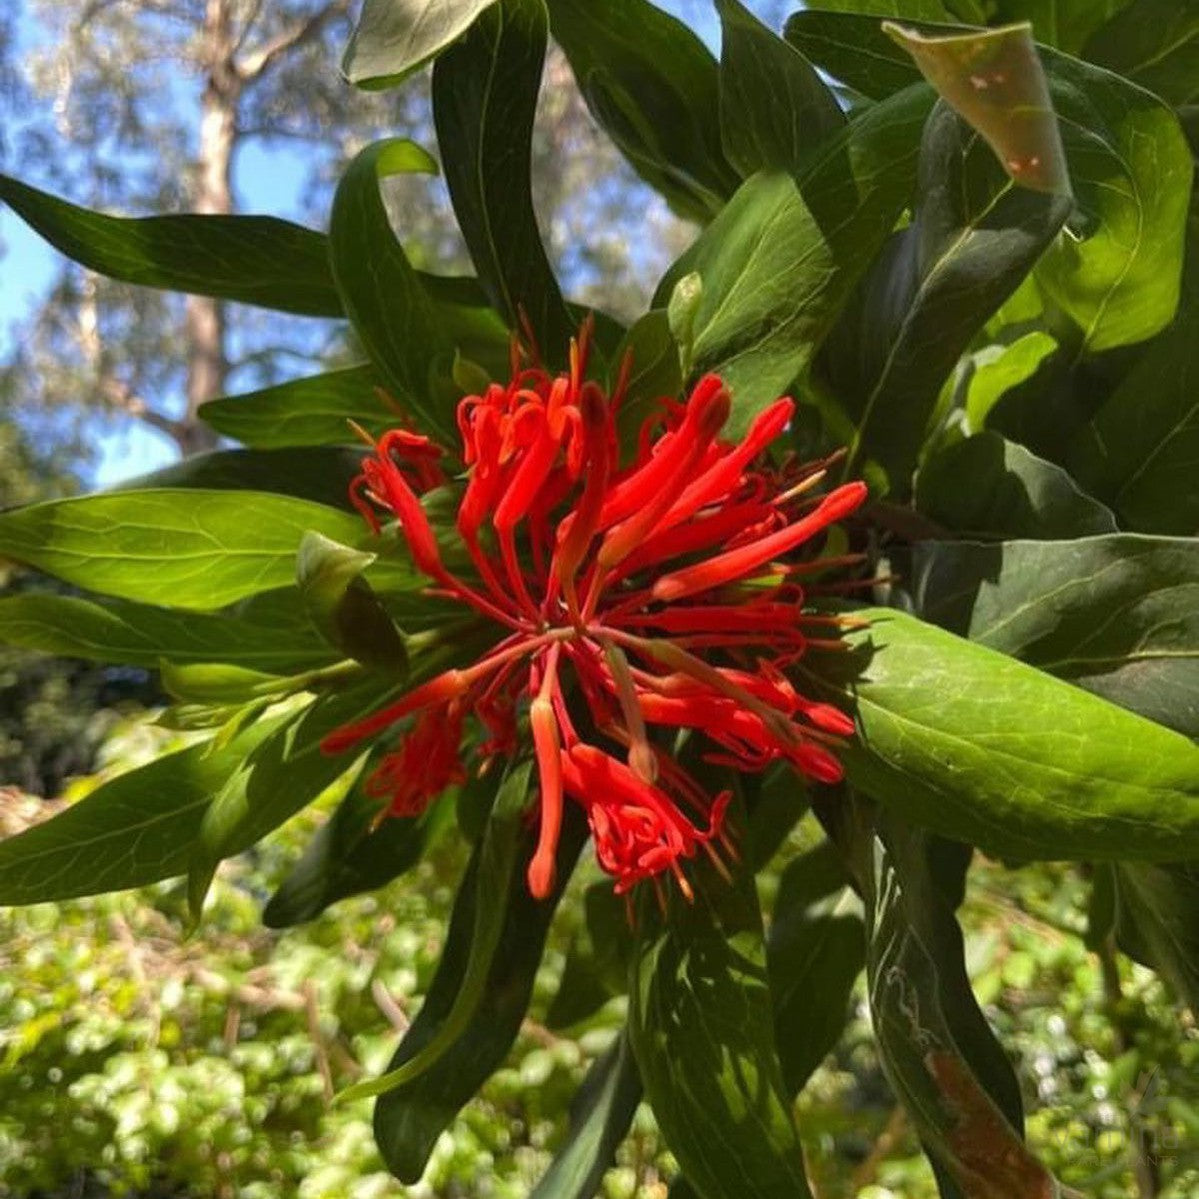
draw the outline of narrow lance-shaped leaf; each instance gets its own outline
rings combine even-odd
[[[839,680],[844,702],[855,701],[861,734],[841,752],[850,782],[912,822],[1000,857],[1171,860],[1199,854],[1199,748],[1189,739],[1020,662],[892,609],[865,609],[860,615],[872,621],[870,630],[847,638],[858,652],[839,657],[822,670],[821,677]]]
[[[313,530],[349,544],[361,537],[361,522],[351,514],[304,500],[253,491],[151,490],[99,494],[44,503],[0,514],[0,553],[77,585],[112,596],[182,608],[212,610],[256,593],[292,584],[295,556],[303,533]]]
[[[388,139],[365,147],[350,164],[337,187],[331,215],[329,249],[333,273],[347,313],[362,344],[389,386],[408,404],[420,427],[448,447],[457,444],[448,374],[454,349],[434,302],[413,269],[390,224],[380,189],[383,180],[393,175],[413,172],[436,173],[436,163],[422,148],[405,139]]]
[[[328,267],[324,234],[273,217],[187,214],[133,218],[115,217],[83,208],[0,174],[0,198],[61,253],[104,276],[138,285],[202,295],[308,316],[341,317],[345,312]]]
[[[541,353],[551,364],[564,362],[573,326],[540,238],[532,198],[531,163],[533,122],[548,36],[548,22],[543,0],[500,0],[477,18],[467,35],[437,59],[433,76],[433,107],[446,176],[458,221],[480,278],[493,304],[513,328],[521,328],[526,317]]]

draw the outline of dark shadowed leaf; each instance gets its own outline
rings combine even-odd
[[[672,893],[665,921],[659,921],[649,903],[641,906],[630,979],[629,1035],[645,1089],[666,1141],[696,1192],[705,1199],[766,1199],[786,1195],[801,1199],[809,1196],[799,1138],[784,1086],[775,1039],[761,919],[751,870],[740,866],[732,884],[724,883],[712,869],[697,869],[697,897],[693,905]]]
[[[1094,33],[1086,43],[1083,56],[1116,73],[1125,76],[1178,107],[1199,99],[1199,8],[1187,0],[1122,0],[1121,11]]]
[[[541,1180],[531,1193],[530,1199],[592,1199],[599,1191],[605,1172],[614,1164],[615,1152],[627,1132],[641,1096],[641,1085],[627,1034],[622,1032],[610,1048],[593,1063],[572,1104],[570,1131],[566,1142]]]
[[[261,492],[186,490],[177,489],[104,493],[34,505],[0,514],[0,554],[99,593],[148,603],[210,611],[254,594],[292,584],[295,558],[303,533],[313,530],[349,544],[361,538],[361,521],[348,513],[304,500]]]
[[[916,207],[911,224],[891,238],[834,329],[819,360],[818,371],[856,427],[846,469],[865,456],[885,468],[896,496],[904,498],[943,384],[981,328],[1020,283],[1057,232],[1069,211],[1069,201],[1013,185],[996,162],[989,148],[943,103],[929,117],[922,141]]]
[[[962,536],[981,539],[1031,538],[1045,540],[1113,533],[1118,530],[1111,511],[1082,491],[1065,470],[995,433],[984,431],[950,446],[931,457],[919,470],[916,485],[916,504],[921,511],[947,529]]]
[[[329,269],[324,234],[272,217],[187,214],[138,218],[117,218],[82,208],[0,174],[0,198],[61,253],[107,277],[139,285],[216,297],[302,315],[340,317],[345,314]]]
[[[639,174],[681,214],[701,222],[712,218],[736,186],[737,176],[725,159],[720,142],[717,65],[699,37],[683,24],[646,0],[547,0],[553,36],[565,51],[589,108]]]
[[[1057,349],[1057,342],[1048,333],[1034,329],[1003,344],[989,344],[970,357],[969,376],[965,384],[964,395],[965,414],[972,430],[983,430],[991,411],[1007,392],[1032,378],[1049,355]]]
[[[415,172],[436,173],[436,163],[423,149],[405,139],[389,139],[367,146],[353,159],[339,182],[332,209],[329,244],[333,273],[346,311],[365,350],[387,384],[406,403],[423,430],[448,447],[457,444],[449,379],[454,347],[434,300],[412,267],[390,224],[379,185],[391,175]]]
[[[632,367],[627,386],[625,398],[618,412],[618,425],[622,447],[628,452],[635,447],[639,429],[646,418],[653,414],[660,399],[677,395],[683,384],[679,347],[672,334],[667,309],[655,308],[643,315],[629,330],[614,360],[619,364],[627,353],[631,354]]]
[[[1130,0],[992,0],[989,6],[993,11],[992,22],[1030,21],[1037,41],[1054,47],[1072,55],[1090,59],[1092,55],[1079,53],[1088,37],[1120,10]]]
[[[1192,736],[1199,736],[1199,544],[1196,540],[1120,535],[1054,542],[1015,541],[1000,545],[926,542],[917,547],[914,562],[914,588],[920,610],[927,619],[1075,683],[1133,711]]]
[[[564,363],[574,324],[562,299],[539,234],[532,198],[531,169],[532,129],[549,28],[543,0],[501,0],[478,17],[468,34],[438,58],[433,74],[433,107],[446,177],[458,221],[482,283],[492,303],[514,329],[522,327],[521,313],[526,315],[540,351],[550,363]]]
[[[803,55],[756,19],[739,0],[717,0],[722,28],[722,52],[720,66],[720,114],[722,141],[728,159],[744,178],[763,168],[797,172],[809,163],[821,142],[842,129],[847,121],[830,89]]]
[[[345,53],[342,68],[349,81],[364,88],[383,88],[395,85],[441,51],[467,30],[476,17],[496,0],[365,0],[359,20]]]
[[[1199,862],[1158,864],[1144,863],[1115,863],[1116,924],[1115,931],[1118,945],[1123,951],[1157,971],[1173,989],[1179,1001],[1199,1012]]]
[[[841,686],[846,701],[856,699],[860,736],[841,752],[851,782],[910,821],[1000,857],[1171,860],[1199,854],[1199,747],[1187,738],[1021,662],[892,609],[868,609],[861,613],[873,622],[869,632],[849,635],[859,653],[840,657],[823,670],[824,677],[859,675]]]

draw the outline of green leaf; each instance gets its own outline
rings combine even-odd
[[[361,15],[347,48],[342,66],[346,78],[357,86],[374,89],[394,86],[454,42],[494,0],[365,0]]]
[[[452,818],[452,805],[447,802],[434,802],[422,817],[414,819],[389,818],[378,823],[381,801],[366,794],[359,780],[325,824],[321,826],[264,908],[263,921],[268,928],[283,929],[310,921],[338,900],[379,888],[413,868],[421,860],[427,847]]]
[[[1199,863],[1116,863],[1114,867],[1116,888],[1116,937],[1119,947],[1137,960],[1153,968],[1173,989],[1179,1000],[1195,1012],[1199,1011]]]
[[[759,410],[785,392],[805,368],[858,279],[895,224],[910,195],[921,128],[931,103],[929,90],[919,86],[865,112],[832,141],[799,180],[780,172],[762,172],[751,177],[668,273],[657,294],[661,305],[679,277],[697,271],[703,280],[703,296],[696,319],[694,372],[716,371],[725,378],[734,399],[729,435],[742,433]]]
[[[985,139],[1014,182],[1025,188],[1069,198],[1071,190],[1058,121],[1051,102],[1046,78],[1027,24],[992,30],[927,36],[886,21],[882,30],[913,57],[922,73],[959,115]]]
[[[524,312],[543,357],[551,363],[563,364],[575,326],[564,303],[540,237],[532,198],[531,163],[533,123],[548,37],[548,20],[543,0],[501,0],[479,16],[466,35],[437,59],[433,74],[433,109],[446,177],[458,221],[482,283],[493,304],[513,328],[521,328]]]
[[[723,156],[720,137],[717,65],[699,37],[683,24],[646,0],[548,0],[552,34],[566,53],[591,112],[639,174],[682,215],[702,223],[714,215],[736,187],[736,175]]]
[[[313,529],[339,541],[351,542],[361,537],[361,522],[352,515],[305,500],[251,491],[149,490],[98,494],[38,504],[0,514],[0,554],[72,583],[107,595],[182,608],[212,610],[254,594],[293,583],[296,550],[304,533]]]
[[[798,1133],[783,1083],[775,1036],[762,926],[751,870],[741,864],[733,884],[723,883],[713,869],[697,869],[697,900],[691,905],[672,893],[665,919],[650,921],[650,905],[642,904],[630,978],[629,1035],[648,1099],[668,1145],[701,1199],[773,1199],[777,1196],[809,1197]]]
[[[1124,0],[1117,15],[1101,27],[1087,40],[1083,56],[1115,73],[1128,78],[1178,107],[1199,100],[1199,12],[1193,3],[1180,3],[1176,0]]]
[[[913,562],[914,592],[924,617],[993,649],[1021,659],[1184,734],[1199,737],[1199,541],[1118,534],[1075,541],[1015,541],[1000,545],[926,542],[917,547]]]
[[[1059,1192],[1053,1178],[1023,1145],[1023,1114],[1018,1082],[1003,1050],[990,1029],[971,990],[965,963],[963,938],[954,914],[962,895],[971,850],[909,828],[889,813],[882,813],[875,833],[861,827],[854,838],[867,908],[867,973],[872,1022],[887,1075],[928,1153],[956,1186],[948,1194],[996,1198],[1019,1195],[1035,1199],[1053,1199]]]
[[[351,437],[347,423],[353,419],[375,437],[401,421],[399,415],[375,390],[382,387],[382,377],[373,367],[363,364],[290,381],[245,394],[219,398],[200,405],[199,414],[214,430],[254,448],[265,449],[298,446],[342,445]]]
[[[313,623],[327,641],[348,657],[370,667],[401,677],[407,674],[408,664],[404,642],[390,616],[363,576],[365,569],[376,561],[377,555],[353,549],[315,532],[307,532],[301,540],[297,560],[297,582],[303,603]]]
[[[206,743],[168,754],[106,782],[53,818],[0,843],[0,905],[18,905],[60,900],[142,886],[184,873],[206,809],[231,772],[255,745],[279,727],[280,717],[257,722],[226,747],[213,751]]]
[[[164,657],[175,662],[222,662],[271,673],[288,673],[332,663],[337,655],[317,637],[294,591],[264,593],[217,613],[201,614],[121,601],[98,602],[55,594],[27,593],[0,598],[0,642],[42,652],[97,661],[155,668]]]
[[[217,491],[257,491],[289,496],[338,508],[353,509],[348,497],[350,482],[360,471],[365,450],[342,445],[277,449],[216,451],[192,456],[159,470],[127,480],[109,490],[113,493],[189,488]]]
[[[476,849],[458,892],[438,970],[422,1006],[391,1061],[389,1075],[425,1059],[409,1081],[381,1095],[375,1106],[374,1129],[380,1152],[394,1175],[411,1184],[420,1178],[439,1135],[505,1058],[525,1017],[550,921],[588,833],[577,805],[568,805],[559,847],[555,891],[544,901],[534,901],[528,892],[524,873],[536,839],[536,829],[510,810],[494,816]],[[452,1043],[447,1040],[446,1027],[455,1027]]]
[[[639,430],[643,422],[655,412],[657,404],[662,398],[676,396],[682,387],[681,350],[671,330],[669,314],[666,308],[655,308],[644,314],[629,330],[613,361],[622,363],[626,355],[631,355],[632,368],[627,383],[624,400],[621,404],[617,416],[620,444],[627,452],[635,447]]]
[[[835,846],[827,841],[790,862],[781,877],[767,941],[767,956],[776,1033],[786,1093],[797,1094],[837,1042],[848,1020],[851,991],[865,963],[865,936],[861,902],[850,886],[848,874]]]
[[[1192,483],[1199,452],[1199,389],[1196,385],[1195,329],[1199,316],[1199,200],[1192,207],[1187,267],[1180,307],[1172,327],[1144,348],[1144,352],[1066,449],[1065,463],[1082,485],[1110,504],[1128,525],[1142,532],[1191,535],[1199,528],[1199,491]]]
[[[943,103],[929,117],[922,140],[916,205],[912,222],[890,239],[828,339],[816,369],[857,428],[845,463],[848,472],[863,454],[884,467],[898,498],[904,498],[942,388],[964,351],[1036,262],[1068,214],[1069,201],[1012,185],[980,139]]]
[[[977,845],[992,856],[1038,859],[1167,860],[1199,855],[1199,747],[1183,736],[1014,659],[891,609],[868,609],[859,614],[873,622],[870,631],[846,638],[859,650],[821,672],[843,678],[842,699],[856,701],[860,735],[841,752],[850,782],[909,820],[941,835]]]
[[[1128,4],[1130,0],[998,0],[991,5],[994,10],[992,20],[1001,22],[1030,21],[1037,41],[1049,45],[1074,56],[1092,59],[1093,54],[1081,52],[1089,37],[1123,7]]]
[[[1066,471],[994,433],[984,431],[950,446],[931,457],[921,468],[916,482],[916,503],[919,510],[947,529],[962,536],[981,539],[1027,538],[1044,540],[1091,536],[1118,531],[1111,511],[1081,490]]]
[[[415,172],[436,173],[436,162],[414,142],[396,138],[369,144],[350,163],[340,181],[333,202],[329,238],[331,267],[346,311],[363,346],[387,384],[408,405],[424,430],[448,447],[458,445],[449,376],[454,347],[433,299],[412,267],[391,226],[379,186],[392,175]]]
[[[744,178],[763,168],[799,172],[810,163],[819,144],[845,127],[846,119],[830,89],[803,55],[757,20],[738,0],[717,0],[722,30],[722,55],[720,65],[720,115],[722,142],[727,158]]]
[[[272,217],[187,214],[138,218],[117,218],[83,208],[0,174],[0,199],[61,253],[104,276],[138,285],[209,296],[307,316],[340,317],[345,314],[327,264],[325,237],[318,232]]]
[[[641,1096],[641,1085],[626,1032],[622,1033],[608,1050],[595,1060],[583,1081],[572,1105],[569,1136],[545,1174],[530,1195],[530,1199],[592,1199],[599,1191],[605,1171],[613,1165],[616,1151],[628,1130]]]
[[[969,364],[969,376],[965,385],[964,407],[969,426],[975,431],[983,430],[990,412],[1007,393],[1033,377],[1047,357],[1057,349],[1057,342],[1047,333],[1035,329],[1004,344],[991,344],[972,355]]]

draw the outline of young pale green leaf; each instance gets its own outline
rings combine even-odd
[[[184,873],[207,806],[248,752],[280,726],[279,716],[257,722],[221,750],[213,750],[205,743],[166,755],[115,777],[55,817],[0,843],[0,905],[18,905],[60,900],[142,886]]]
[[[530,1199],[592,1199],[599,1192],[604,1174],[614,1163],[616,1150],[628,1131],[641,1096],[640,1079],[626,1033],[622,1032],[607,1051],[595,1060],[583,1081],[572,1105],[570,1130],[566,1142],[558,1152],[546,1173],[530,1194]]]
[[[781,877],[767,940],[767,959],[782,1074],[787,1093],[796,1095],[838,1041],[848,1019],[851,991],[865,963],[865,936],[861,902],[850,886],[848,874],[835,846],[827,841],[790,862]]]
[[[578,806],[568,804],[558,853],[555,891],[544,901],[531,898],[525,879],[526,865],[535,843],[535,831],[520,819],[514,827],[505,815],[502,828],[489,828],[476,848],[459,889],[438,970],[422,1006],[391,1061],[391,1074],[424,1057],[426,1062],[410,1080],[380,1096],[375,1106],[374,1127],[379,1150],[391,1171],[404,1182],[415,1183],[422,1174],[438,1137],[457,1113],[507,1056],[525,1016],[550,923],[588,832]],[[471,1010],[450,1044],[442,1033],[450,1020],[458,1022],[464,995],[470,998]],[[485,957],[476,949],[479,930],[486,928],[485,941],[493,947]],[[436,1046],[436,1061],[424,1056]],[[513,835],[520,837],[515,847],[508,842]]]
[[[762,926],[751,869],[741,863],[732,884],[722,881],[713,869],[696,869],[698,895],[693,905],[672,894],[664,921],[653,920],[649,904],[642,907],[630,975],[629,1035],[647,1096],[668,1145],[701,1199],[770,1199],[785,1195],[803,1199],[809,1196],[799,1137],[784,1087],[775,1036]]]
[[[161,678],[163,689],[174,699],[186,703],[217,706],[243,703],[252,700],[284,696],[296,689],[288,676],[264,672],[226,663],[188,663],[176,665],[164,660],[161,664]]]
[[[343,445],[352,437],[348,422],[352,420],[376,437],[399,422],[399,413],[379,394],[383,384],[382,375],[372,366],[364,364],[293,380],[249,393],[215,399],[200,406],[199,416],[218,432],[259,450],[285,447]]]
[[[533,122],[548,37],[548,20],[543,0],[501,0],[477,18],[468,34],[438,58],[433,71],[433,108],[446,177],[458,221],[484,287],[495,307],[514,329],[529,325],[541,354],[550,364],[563,365],[574,324],[563,300],[539,234],[532,198],[531,149]]]
[[[915,210],[912,222],[890,239],[834,328],[819,359],[817,371],[857,427],[847,458],[847,471],[864,455],[885,468],[893,491],[900,499],[909,493],[913,471],[943,385],[980,329],[1017,287],[1057,232],[1069,212],[1069,200],[1014,186],[973,131],[947,106],[940,103],[929,118],[922,138]]]
[[[931,457],[919,470],[916,483],[916,504],[920,511],[947,529],[964,537],[983,539],[1029,538],[1042,540],[1092,536],[1118,531],[1112,512],[1083,491],[1061,467],[1037,457],[1022,446],[986,430],[953,444]]]
[[[841,752],[850,781],[909,820],[948,837],[976,845],[994,856],[1039,859],[1171,860],[1199,854],[1199,747],[1187,738],[1021,662],[893,609],[868,609],[859,614],[873,622],[869,631],[848,638],[858,652],[835,659],[821,674],[840,678],[844,701],[856,701],[860,735]]]
[[[717,65],[699,37],[686,26],[646,0],[547,0],[553,36],[565,51],[590,110],[625,155],[634,169],[682,215],[700,222],[708,221],[732,193],[738,178],[726,160],[720,143]]]
[[[888,814],[880,815],[874,831],[865,813],[855,811],[855,853],[867,911],[867,978],[872,1021],[886,1071],[940,1177],[951,1181],[941,1194],[986,1199],[1020,1195],[1023,1199],[1054,1199],[1059,1193],[1055,1180],[1025,1146],[1022,1137],[1023,1114],[1018,1082],[1004,1052],[987,1023],[972,992],[966,970],[963,939],[954,912],[961,899],[970,850],[914,830]]]
[[[997,545],[930,541],[917,546],[913,562],[914,588],[919,610],[929,620],[991,648],[1029,662],[1135,712],[1191,736],[1199,737],[1199,541],[1116,534],[1070,541],[1014,541]]]
[[[121,219],[83,208],[0,174],[0,197],[32,228],[63,254],[100,274],[132,284],[214,297],[307,316],[340,317],[345,314],[327,264],[325,236],[313,230],[271,217],[190,214]]]
[[[117,597],[180,608],[212,610],[257,593],[293,583],[295,556],[303,534],[311,529],[346,543],[360,538],[361,521],[347,513],[304,500],[252,491],[150,490],[98,494],[38,504],[0,514],[0,554],[84,588]]]
[[[0,643],[64,656],[153,668],[164,658],[176,662],[221,662],[271,673],[289,673],[330,664],[338,656],[317,637],[293,590],[262,594],[218,613],[202,614],[122,601],[96,602],[75,597],[37,593],[19,594],[0,598]]]
[[[359,87],[374,90],[395,86],[454,42],[496,0],[366,0],[343,59],[342,70],[348,80]]]
[[[744,178],[761,169],[800,172],[811,162],[819,145],[844,127],[846,119],[831,90],[801,53],[756,19],[739,0],[717,0],[722,29],[722,53],[720,65],[720,115],[722,142],[728,159]]]
[[[921,129],[931,104],[931,92],[922,85],[871,108],[833,139],[798,181],[786,172],[760,172],[747,181],[667,275],[659,289],[658,302],[664,304],[677,280],[691,271],[700,273],[704,293],[696,319],[694,371],[718,371],[728,384],[734,401],[729,433],[740,434],[762,408],[783,394],[804,370],[856,283],[889,233],[910,196]]]
[[[964,391],[964,408],[970,428],[978,432],[985,427],[989,413],[1007,392],[1033,378],[1044,361],[1058,348],[1055,339],[1044,331],[1032,330],[1005,344],[992,343],[971,356],[969,363],[969,374]]]
[[[1199,9],[1194,4],[1169,0],[1127,0],[1117,6],[1108,1],[1109,7],[1119,7],[1120,11],[1093,33],[1086,42],[1083,57],[1131,80],[1177,107],[1199,100]]]
[[[407,674],[407,655],[403,639],[387,611],[363,576],[363,571],[376,561],[377,555],[356,550],[315,532],[307,532],[301,540],[297,558],[297,583],[306,611],[324,638],[346,656],[370,667],[398,676]]]
[[[369,144],[354,158],[341,178],[334,199],[330,225],[329,248],[333,274],[346,311],[365,350],[387,384],[408,405],[423,430],[448,447],[457,444],[449,377],[454,347],[445,324],[430,293],[412,267],[391,226],[380,189],[381,182],[394,175],[415,172],[436,173],[436,162],[414,142],[396,138]]]
[[[1027,24],[983,31],[927,36],[887,21],[882,30],[908,52],[940,95],[985,139],[1014,182],[1021,187],[1065,197],[1071,196],[1070,180],[1056,114],[1051,101],[1046,78]]]
[[[1137,960],[1153,968],[1173,989],[1178,999],[1194,1012],[1199,1012],[1199,862],[1183,863],[1116,863],[1114,867],[1116,908],[1115,933],[1119,947]]]

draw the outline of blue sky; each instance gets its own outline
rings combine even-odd
[[[4,206],[0,208],[0,361],[11,353],[15,332],[23,318],[36,308],[55,273],[55,254]],[[270,149],[252,143],[241,149],[236,165],[235,188],[245,210],[297,219],[300,191],[306,172],[306,159],[302,151],[288,145]],[[131,425],[120,433],[101,436],[94,483],[105,486],[174,461],[174,449],[161,435],[141,426]],[[705,9],[696,30],[713,47],[718,40],[718,26],[713,9]],[[37,40],[39,31],[26,15],[22,17],[17,32],[26,48]],[[680,0],[660,0],[660,6],[677,13],[684,7]],[[331,61],[329,70],[337,70]]]

